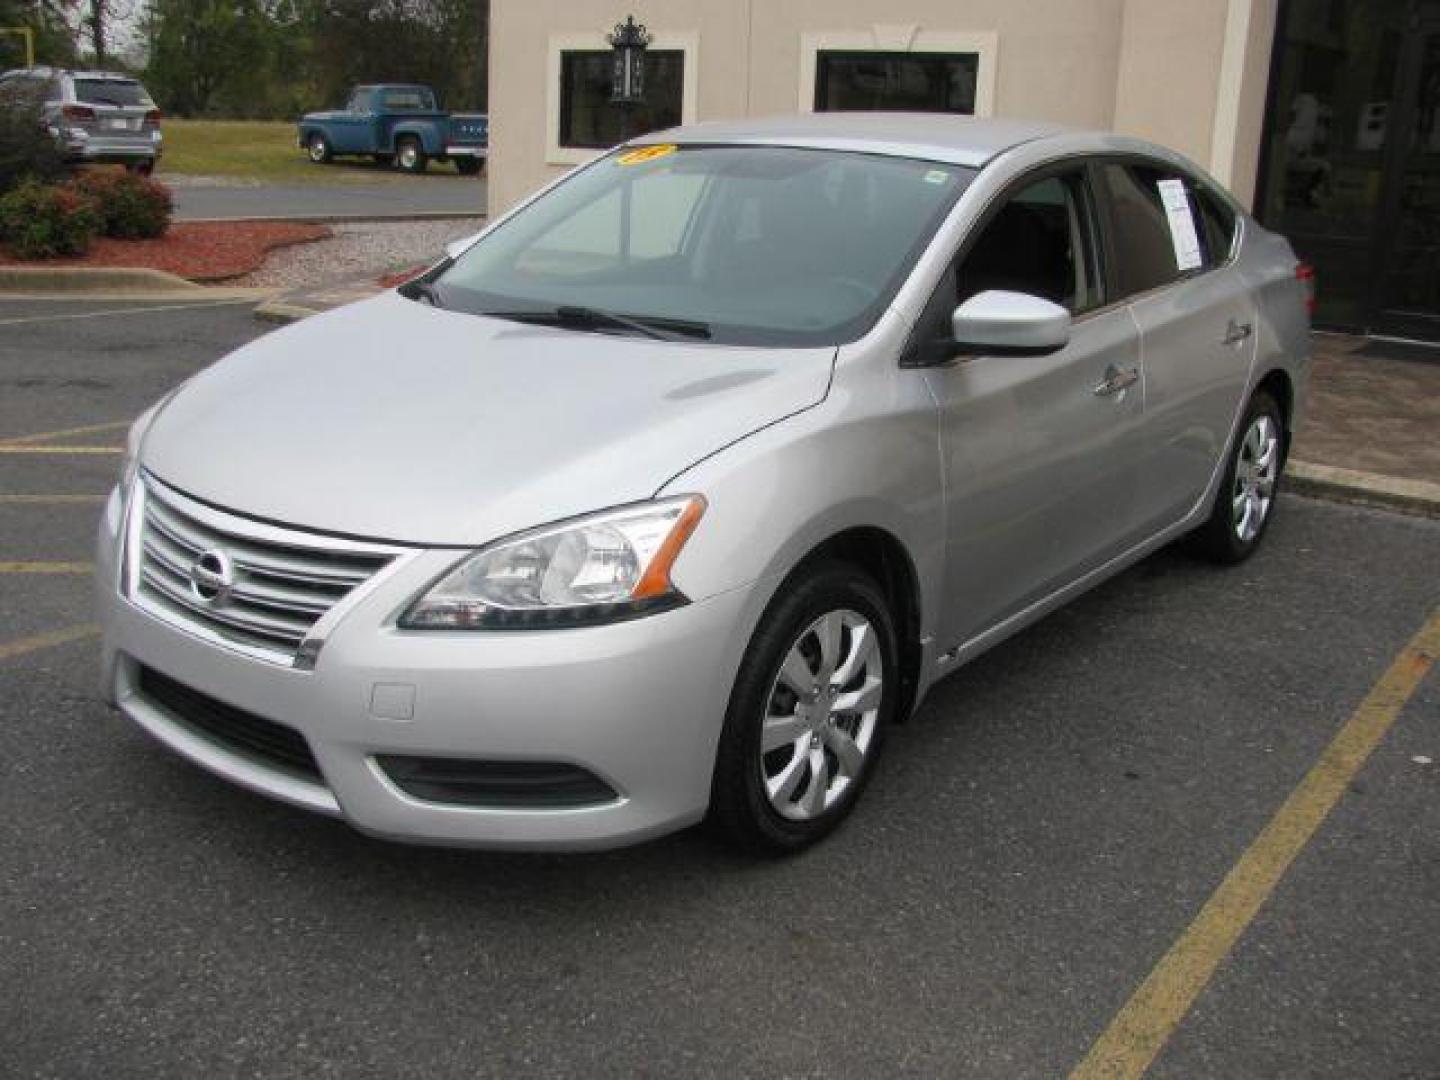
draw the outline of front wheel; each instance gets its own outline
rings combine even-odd
[[[311,135],[307,141],[307,153],[311,162],[317,164],[326,164],[333,160],[333,151],[327,139],[318,132]]]
[[[762,618],[744,658],[730,700],[713,775],[709,825],[727,841],[754,852],[774,855],[798,851],[824,837],[850,812],[870,776],[898,698],[897,643],[884,595],[867,576],[846,564],[829,563],[806,572],[791,582]]]
[[[1192,536],[1192,547],[1198,554],[1223,564],[1240,563],[1256,551],[1273,514],[1284,455],[1284,423],[1279,406],[1268,393],[1259,390],[1250,401],[1226,466],[1210,517]]]
[[[423,173],[427,168],[428,160],[418,139],[406,137],[397,143],[395,162],[396,166],[403,171],[414,174]]]

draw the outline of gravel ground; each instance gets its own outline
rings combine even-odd
[[[286,288],[346,281],[369,275],[377,277],[389,271],[431,262],[440,258],[445,243],[477,232],[484,222],[483,217],[442,221],[349,223],[332,225],[333,239],[291,247],[273,252],[259,269],[227,284],[251,287],[273,287]]]

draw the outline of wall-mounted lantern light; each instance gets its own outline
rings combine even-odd
[[[637,24],[631,14],[624,23],[617,24],[607,39],[613,50],[613,65],[611,103],[622,105],[634,105],[643,102],[645,90],[644,80],[645,52],[653,37],[643,24]]]

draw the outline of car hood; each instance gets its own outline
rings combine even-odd
[[[824,400],[830,381],[835,350],[754,348],[684,343],[532,326],[435,309],[391,293],[293,325],[256,340],[190,380],[161,409],[143,440],[141,462],[157,478],[204,502],[274,522],[367,538],[436,545],[475,545],[511,532],[650,496],[683,469],[739,438]]]

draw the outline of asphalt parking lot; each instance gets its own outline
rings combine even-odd
[[[1440,589],[1440,523],[1286,496],[1260,555],[1226,572],[1166,550],[950,677],[895,739],[858,815],[821,847],[791,862],[747,862],[690,833],[603,855],[528,857],[397,847],[234,789],[166,753],[98,703],[88,567],[99,502],[115,473],[124,423],[175,382],[266,329],[243,304],[194,306],[0,301],[0,1013],[0,1074],[7,1076],[1049,1076],[1110,1074],[1173,1077],[1437,1077],[1440,1069],[1440,677],[1420,653],[1435,650]]]

